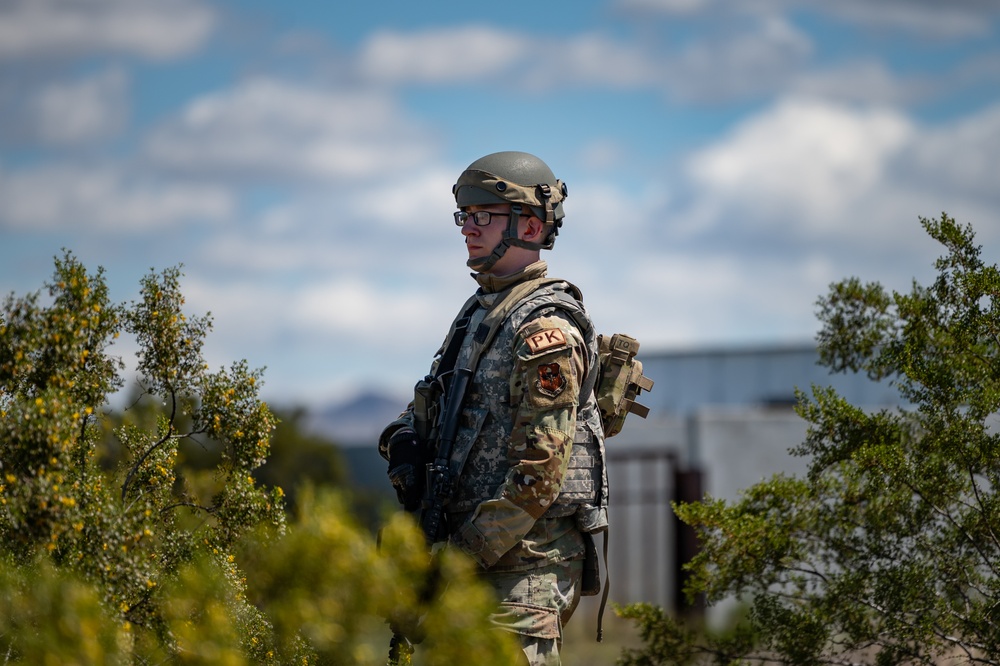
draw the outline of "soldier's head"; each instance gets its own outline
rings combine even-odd
[[[468,266],[480,272],[503,274],[519,269],[537,257],[540,250],[552,248],[564,216],[562,201],[568,196],[565,184],[554,176],[551,170],[542,160],[528,153],[509,151],[490,154],[475,161],[465,169],[452,189],[459,210],[455,215],[456,224],[462,226],[469,252]]]

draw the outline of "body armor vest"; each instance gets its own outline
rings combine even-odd
[[[546,280],[525,298],[516,303],[500,306],[509,309],[494,336],[483,349],[483,323],[490,311],[508,293],[476,294],[480,307],[471,314],[455,367],[462,368],[478,360],[460,419],[451,460],[451,470],[456,480],[454,493],[448,507],[449,512],[459,513],[471,511],[481,502],[495,497],[511,466],[505,443],[510,441],[516,405],[511,405],[510,380],[515,365],[514,344],[516,333],[526,321],[538,316],[562,316],[577,327],[586,345],[586,376],[581,378],[572,454],[557,502],[546,512],[546,518],[574,515],[581,530],[588,533],[600,531],[607,527],[608,488],[603,431],[594,393],[598,370],[598,345],[595,332],[579,300],[579,291],[569,283],[556,280]]]

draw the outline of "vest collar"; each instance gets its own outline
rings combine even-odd
[[[501,292],[523,281],[545,277],[547,273],[547,264],[543,259],[531,264],[520,271],[506,276],[497,276],[485,273],[473,273],[472,276],[480,286],[480,291],[485,294],[493,294]]]

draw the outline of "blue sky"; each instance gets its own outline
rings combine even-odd
[[[320,404],[364,388],[404,394],[424,372],[455,311],[473,289],[459,232],[451,223],[451,185],[467,164],[490,151],[523,150],[540,155],[569,187],[566,224],[549,259],[551,272],[578,283],[599,329],[634,334],[648,350],[803,342],[816,333],[815,302],[831,282],[853,275],[905,290],[913,278],[928,279],[938,251],[917,222],[945,211],[974,227],[988,259],[995,262],[1000,237],[1000,5],[990,0],[837,0],[588,0],[504,3],[151,0],[1,0],[0,5],[0,294],[40,290],[62,248],[69,248],[90,267],[104,266],[116,301],[134,300],[142,274],[182,263],[190,313],[211,312],[216,325],[205,351],[213,367],[244,358],[254,367],[266,366],[264,396],[276,403]]]

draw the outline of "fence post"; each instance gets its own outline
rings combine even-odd
[[[698,539],[694,528],[682,522],[677,515],[672,513],[674,525],[675,545],[675,568],[674,609],[677,614],[692,619],[703,618],[705,607],[703,595],[699,595],[692,604],[687,602],[683,589],[690,575],[682,568],[684,564],[691,561],[699,551]],[[686,503],[697,502],[703,500],[703,473],[697,468],[683,469],[678,465],[674,465],[673,501]]]

